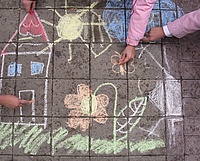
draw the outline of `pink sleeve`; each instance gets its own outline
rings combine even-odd
[[[2,99],[3,99],[1,94],[0,97],[0,105],[2,105]]]
[[[200,30],[200,9],[197,10],[192,12],[191,12],[181,17],[174,21],[167,24],[167,26],[172,35],[178,38],[184,37],[186,35],[190,33],[192,33],[198,30]]]
[[[126,43],[133,46],[137,46],[139,42],[144,36],[144,35],[149,18],[151,11],[156,0],[133,0],[132,14],[130,19],[130,23],[128,31],[128,35],[126,41]]]

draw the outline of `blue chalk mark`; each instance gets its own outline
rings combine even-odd
[[[9,66],[8,67],[8,76],[13,76],[13,78],[16,74],[16,76],[20,76],[22,67],[22,64],[16,64],[16,62],[11,62]],[[16,69],[17,67],[17,70]],[[17,75],[16,73],[17,72]]]
[[[119,0],[108,0],[104,12],[103,10],[102,18],[106,25],[104,25],[105,30],[112,38],[116,38],[121,42],[125,42],[127,36],[129,24],[130,22],[130,10],[127,10],[124,14],[124,10],[120,10],[108,9],[109,8],[123,8],[125,4],[126,9],[127,8],[132,8],[132,0],[121,1]],[[183,10],[173,2],[170,0],[160,0],[160,6],[159,4],[159,0],[157,0],[154,6],[154,10],[152,10],[149,21],[146,31],[148,31],[153,27],[163,26],[167,24],[169,22],[173,21],[184,14]]]
[[[168,9],[175,10],[176,10],[176,6],[175,3],[171,2],[173,1],[165,0],[160,0],[160,8],[163,9],[170,10]]]
[[[179,17],[184,15],[184,13],[182,9],[178,6],[174,5],[176,4],[169,0],[161,0],[160,3],[161,1],[161,5],[160,5],[162,10],[161,10],[162,26],[166,25],[169,22],[173,21]],[[176,9],[177,7],[177,11],[176,13]]]
[[[113,38],[117,38],[120,42],[123,42],[125,39],[125,20],[124,11],[122,10],[104,10],[104,12],[102,16],[103,21],[108,25],[105,25],[104,27],[105,31]]]
[[[124,0],[107,0],[106,7],[104,8],[124,8]]]
[[[31,62],[31,75],[43,74],[41,73],[43,73],[44,63],[36,62]]]

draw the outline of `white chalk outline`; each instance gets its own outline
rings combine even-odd
[[[20,125],[39,125],[44,126],[44,130],[47,126],[47,110],[48,108],[47,103],[48,85],[48,72],[50,64],[51,57],[52,51],[52,46],[50,42],[49,44],[49,40],[45,30],[41,22],[39,21],[41,21],[38,16],[38,14],[34,11],[39,23],[41,26],[43,30],[44,37],[46,41],[47,45],[47,49],[49,49],[49,53],[47,50],[47,52],[43,51],[43,52],[38,51],[26,52],[19,52],[17,56],[22,55],[26,56],[33,55],[39,56],[38,55],[39,52],[42,55],[48,55],[47,61],[45,79],[46,77],[44,84],[44,119],[44,123],[24,123],[22,117],[20,118],[21,122],[14,122],[14,125],[15,124]],[[1,53],[2,59],[2,63],[0,84],[0,93],[2,89],[2,83],[3,79],[2,79],[4,74],[5,56],[12,55],[16,55],[16,52],[5,52],[7,48],[11,43],[14,37],[17,35],[18,31],[17,29],[15,32],[3,49]],[[13,124],[9,122],[2,122],[1,119],[2,108],[0,104],[0,123],[5,124]],[[35,115],[35,104],[32,104],[32,114]],[[27,13],[27,14],[20,24],[19,29],[22,25],[29,13]],[[20,115],[22,115],[22,107],[20,107]],[[35,122],[35,118],[32,118],[32,121]],[[23,90],[26,91],[35,91],[33,90]],[[19,33],[19,34],[23,36],[24,35],[20,33],[20,30]],[[33,43],[29,43],[29,44],[34,45]],[[31,35],[30,32],[29,35]],[[35,36],[33,35],[32,35],[33,37]],[[37,46],[39,45],[37,44],[36,44]],[[21,46],[23,45],[22,43]],[[22,89],[21,91],[23,91]],[[35,94],[34,95],[35,97]]]

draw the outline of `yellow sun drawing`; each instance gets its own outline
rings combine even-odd
[[[58,39],[54,41],[54,45],[62,41],[63,40],[67,40],[70,42],[74,41],[76,39],[80,38],[82,42],[84,42],[87,48],[91,50],[91,52],[95,57],[95,58],[99,56],[105,52],[112,44],[112,39],[109,34],[107,34],[109,41],[106,45],[101,43],[104,43],[104,37],[103,32],[105,23],[102,20],[101,15],[99,15],[92,9],[100,2],[95,2],[90,5],[89,7],[85,7],[81,9],[76,10],[74,6],[67,6],[67,0],[65,0],[65,4],[64,9],[65,7],[65,13],[63,16],[58,13],[58,11],[50,7],[49,11],[50,10],[56,13],[56,14],[59,18],[59,20],[55,27],[59,38]],[[95,52],[93,44],[89,45],[86,40],[82,37],[82,33],[84,29],[84,26],[88,26],[91,25],[91,31],[92,37],[91,42],[95,42],[95,36],[96,30],[94,29],[95,25],[98,29],[98,33],[100,41],[100,48],[101,48],[100,52]],[[84,22],[83,17],[87,12],[91,12],[91,22]],[[69,64],[72,59],[71,42],[70,44],[69,42],[69,56],[68,62]],[[55,26],[50,22],[46,20],[42,19],[41,21],[46,24],[51,26]],[[73,10],[77,12],[74,13],[68,13],[69,10]],[[44,52],[45,48],[40,52]]]

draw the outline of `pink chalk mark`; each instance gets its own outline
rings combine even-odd
[[[20,35],[27,36],[29,35],[37,37],[39,36],[43,36],[43,37],[45,41],[49,41],[47,35],[41,22],[39,18],[37,13],[34,11],[32,12],[27,14],[24,19],[20,24],[19,29]]]
[[[24,37],[29,35],[35,37],[42,36],[46,42],[49,42],[49,40],[45,30],[39,18],[37,13],[35,12],[37,11],[32,11],[31,13],[27,13],[27,14],[23,20],[20,24],[19,27],[19,34]],[[4,55],[5,54],[7,53],[5,52],[10,43],[14,38],[17,35],[18,31],[17,29],[15,32],[3,49],[0,56]]]
[[[16,30],[15,32],[8,42],[3,49],[1,53],[1,57],[4,53],[6,55],[5,51],[9,45],[10,43],[11,41],[12,43],[13,38],[16,36],[18,31]]]

